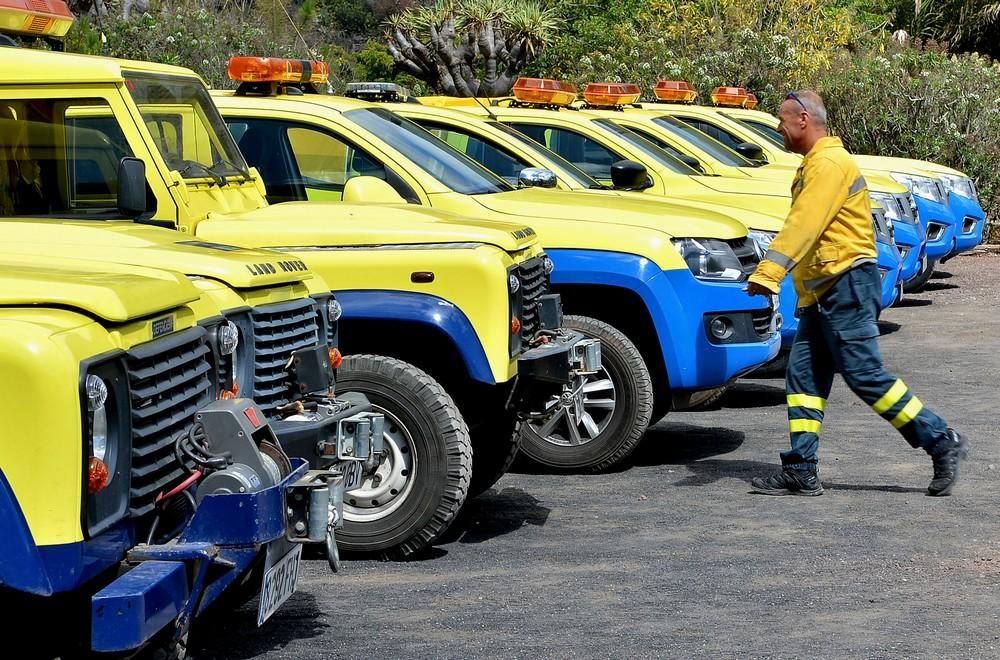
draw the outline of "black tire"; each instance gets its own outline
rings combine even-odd
[[[769,362],[759,367],[747,376],[749,378],[759,378],[763,379],[774,378],[778,378],[785,379],[790,351],[782,351],[779,355]]]
[[[578,424],[571,424],[572,416],[568,411],[559,413],[561,417],[543,438],[539,431],[545,431],[547,423],[527,422],[521,424],[521,452],[531,460],[546,466],[563,470],[583,470],[595,472],[609,469],[619,464],[633,452],[642,438],[650,421],[653,404],[652,383],[648,369],[638,349],[624,334],[609,324],[584,316],[564,316],[563,326],[601,340],[603,371],[589,380],[590,385],[609,382],[611,387],[593,391],[611,391],[613,397],[612,412],[601,420],[598,433],[580,444],[571,444],[572,428]],[[591,410],[604,411],[608,408],[594,405]]]
[[[904,283],[904,293],[915,293],[919,292],[925,287],[934,271],[936,266],[936,262],[928,260],[927,265],[924,270],[911,280]]]
[[[481,424],[472,431],[473,453],[473,468],[468,495],[470,498],[480,495],[494,485],[502,476],[508,472],[518,453],[521,443],[519,424],[514,415],[507,413],[499,413]]]
[[[375,474],[366,478],[361,488],[345,494],[344,527],[337,532],[338,548],[351,552],[380,553],[387,558],[402,559],[428,546],[449,527],[466,499],[472,470],[472,449],[468,428],[453,400],[436,381],[423,371],[401,360],[375,355],[346,356],[337,373],[338,390],[364,393],[376,409],[386,414],[385,441],[387,456]]]

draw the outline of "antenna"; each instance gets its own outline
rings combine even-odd
[[[476,96],[472,98],[486,111],[489,118],[494,121],[499,121],[496,115]]]

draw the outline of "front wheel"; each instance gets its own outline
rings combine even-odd
[[[636,346],[621,332],[607,323],[583,316],[564,316],[563,326],[601,341],[602,369],[581,383],[581,392],[567,392],[545,403],[546,416],[521,423],[521,452],[535,462],[558,469],[597,471],[606,470],[619,464],[635,450],[651,419],[653,403],[652,382],[646,365]]]
[[[366,395],[376,411],[385,414],[383,459],[373,473],[368,474],[360,487],[344,495],[344,528],[337,532],[338,546],[343,550],[370,553],[380,553],[390,558],[403,558],[428,546],[449,527],[467,497],[472,469],[472,451],[469,430],[453,400],[436,381],[420,369],[397,359],[372,355],[353,355],[345,358],[337,373],[337,390],[357,392]]]

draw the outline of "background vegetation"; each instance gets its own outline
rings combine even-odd
[[[994,217],[1000,210],[1000,67],[993,58],[1000,57],[1000,3],[974,0],[583,0],[70,0],[80,19],[67,40],[67,50],[172,63],[196,69],[212,86],[228,86],[224,67],[231,54],[258,54],[323,58],[331,64],[333,90],[352,80],[396,80],[420,92],[502,94],[518,74],[558,77],[581,84],[590,81],[629,81],[648,88],[660,78],[689,80],[704,92],[720,84],[743,85],[758,95],[763,109],[773,111],[788,89],[815,88],[825,96],[835,130],[854,151],[934,160],[967,172],[976,181],[984,208]]]

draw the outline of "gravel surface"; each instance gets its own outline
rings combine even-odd
[[[910,447],[838,380],[828,404],[820,474],[828,492],[820,498],[776,498],[749,494],[749,479],[777,468],[777,452],[787,446],[783,383],[779,380],[741,380],[713,411],[670,414],[651,429],[630,464],[621,472],[591,476],[519,472],[506,475],[493,490],[470,502],[447,537],[417,561],[401,563],[346,559],[341,575],[331,575],[318,555],[305,562],[298,591],[262,629],[256,629],[256,602],[201,627],[192,640],[194,658],[472,657],[867,657],[1000,657],[1000,531],[997,524],[999,469],[996,374],[1000,368],[1000,255],[963,256],[947,263],[926,290],[883,314],[881,344],[888,368],[904,379],[924,401],[970,438],[973,452],[953,497],[931,498],[924,495],[931,473],[930,458]]]

